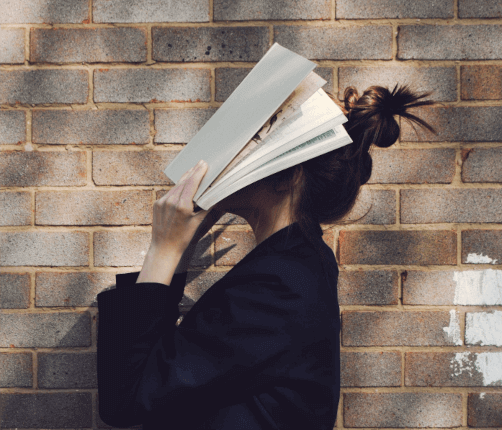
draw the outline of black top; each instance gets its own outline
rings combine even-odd
[[[99,313],[97,359],[99,415],[106,424],[121,428],[143,424],[143,430],[176,429],[201,430],[234,430],[291,429],[332,430],[335,423],[340,390],[339,309],[337,298],[338,267],[333,251],[322,241],[322,228],[316,224],[315,239],[320,246],[324,259],[301,233],[298,224],[294,222],[288,239],[286,227],[274,233],[259,244],[199,298],[177,327],[178,304],[182,299],[187,273],[175,274],[170,285],[158,283],[135,283],[140,272],[116,275],[117,288],[99,293],[97,297]]]

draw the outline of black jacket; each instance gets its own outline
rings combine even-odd
[[[288,237],[286,227],[274,233],[259,244],[225,275],[200,297],[177,327],[178,304],[182,299],[187,273],[175,274],[170,285],[158,283],[135,283],[140,272],[116,275],[117,288],[99,293],[97,297],[99,314],[97,350],[97,369],[100,418],[108,425],[123,428],[143,423],[143,430],[177,429],[194,430],[233,430],[290,429],[331,430],[335,422],[340,389],[339,312],[337,297],[338,268],[333,251],[322,241],[322,228],[317,224],[315,239],[321,250],[321,255],[302,235],[295,222]]]

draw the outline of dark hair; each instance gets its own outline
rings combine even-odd
[[[297,205],[290,204],[290,219],[297,221],[303,234],[314,244],[311,239],[313,223],[343,225],[358,221],[366,215],[354,221],[341,221],[353,208],[361,188],[370,178],[372,171],[372,159],[369,151],[372,143],[381,148],[388,148],[399,138],[400,128],[395,118],[398,115],[435,133],[434,129],[423,120],[408,112],[409,108],[435,104],[430,100],[421,100],[432,93],[415,94],[407,85],[401,86],[396,85],[392,91],[380,86],[370,86],[359,98],[357,90],[352,86],[345,89],[343,105],[329,91],[325,92],[340,107],[349,120],[343,125],[354,142],[269,176],[268,179],[273,186],[287,182],[292,203],[296,189],[298,193]]]

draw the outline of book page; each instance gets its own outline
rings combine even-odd
[[[320,88],[327,82],[313,71],[308,75],[254,136],[215,179],[206,191],[222,177],[236,166],[246,157],[252,153],[262,145],[266,138],[270,136],[278,127],[286,122],[293,114],[299,110],[301,105],[306,101]]]

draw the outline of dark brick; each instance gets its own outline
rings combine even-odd
[[[502,262],[502,230],[462,230],[461,234],[462,240],[462,246],[461,259],[463,264],[486,264],[484,263],[499,264]]]
[[[250,230],[234,231],[224,231],[221,235],[217,235],[215,241],[215,266],[232,266],[236,264],[256,246],[256,241],[253,231],[249,229]]]
[[[38,355],[38,387],[42,389],[65,389],[88,388],[98,388],[97,375],[97,358],[95,352],[83,353],[48,353],[40,352]]]
[[[9,226],[30,225],[32,220],[32,213],[31,204],[32,198],[30,192],[16,192],[0,191],[0,226]]]
[[[355,224],[368,225],[366,224],[384,225],[395,224],[396,220],[396,196],[394,190],[380,190],[370,189],[363,186],[356,200],[355,206],[343,219],[343,221],[351,221]]]
[[[214,0],[214,21],[229,20],[300,20],[331,19],[331,4],[330,0],[305,0],[301,2],[294,0],[283,0],[279,2],[256,1],[252,2],[244,0]]]
[[[399,59],[440,60],[479,60],[502,59],[502,25],[405,25],[399,27],[397,55]]]
[[[502,148],[467,148],[462,151],[462,159],[463,159],[461,176],[462,182],[467,183],[473,182],[480,183],[494,182],[495,183],[502,183],[502,169],[499,168],[502,164]]]
[[[453,18],[453,0],[440,0],[432,2],[426,1],[411,2],[400,0],[360,0],[356,2],[349,0],[336,0],[336,19],[361,19],[384,18]]]
[[[16,353],[8,353],[2,352],[0,355],[0,387],[5,388],[18,387],[31,389],[33,386],[33,381],[32,370],[33,366],[32,361],[32,352]]]
[[[339,236],[337,260],[339,264],[400,265],[456,265],[456,232],[448,230],[419,231],[349,231],[341,230]]]
[[[455,334],[451,335],[443,328],[448,328],[455,324],[449,312],[411,311],[382,311],[378,312],[342,311],[342,346],[452,346],[462,343]],[[458,324],[458,317],[456,323]]]
[[[459,18],[502,18],[502,0],[459,0],[458,10],[458,14]]]
[[[343,100],[345,89],[349,86],[355,86],[360,95],[369,87],[375,85],[386,87],[392,90],[396,84],[402,85],[407,84],[415,91],[420,93],[425,92],[432,92],[431,96],[424,99],[425,100],[430,99],[438,101],[457,101],[457,76],[455,67],[409,67],[408,66],[383,66],[361,67],[357,66],[345,67],[340,67],[338,71],[339,83],[338,99]]]
[[[464,100],[498,100],[502,99],[502,67],[494,65],[484,65],[480,66],[461,66],[461,98]]]
[[[190,141],[213,115],[217,110],[217,108],[190,108],[188,109],[155,109],[155,127],[156,131],[155,138],[155,143],[186,143]]]
[[[416,393],[402,392],[400,393],[343,393],[343,399],[344,427],[458,427],[462,425],[462,395],[450,393]]]
[[[56,70],[45,69],[41,70],[30,70],[0,71],[0,103],[13,105],[18,103],[37,104],[62,103],[87,103],[88,97],[88,75],[87,71],[81,70]]]
[[[416,126],[417,132],[416,134],[411,127],[406,121],[402,121],[402,128],[401,141],[502,141],[502,123],[498,120],[502,115],[502,106],[450,106],[448,107],[431,107],[417,108],[410,111],[424,120],[436,129],[437,135],[431,133]]]
[[[26,142],[26,112],[19,110],[0,110],[0,144],[21,144]]]
[[[31,29],[31,41],[30,62],[37,62],[60,63],[81,62],[93,63],[100,62],[144,62],[147,58],[147,36],[145,28],[118,27],[114,28],[75,28]]]
[[[398,304],[398,274],[394,271],[340,271],[338,279],[338,299],[340,305],[394,305]]]
[[[93,0],[93,21],[97,23],[134,23],[157,22],[209,22],[209,4],[208,0],[186,0],[174,3],[161,0]]]
[[[126,70],[120,69],[94,71],[94,102],[114,102],[118,103],[131,102],[150,102],[154,103],[161,102],[211,102],[211,92],[210,87],[211,73],[209,69],[130,69]]]
[[[468,398],[468,426],[480,428],[485,427],[502,427],[502,393],[469,393]]]
[[[392,27],[387,25],[370,25],[354,27],[342,27],[338,28],[332,27],[292,26],[274,26],[274,41],[308,59],[342,60],[359,59],[379,59],[388,60],[392,59]]]
[[[53,186],[83,186],[87,184],[86,175],[86,154],[83,152],[71,151],[73,152],[23,152],[17,151],[15,152],[0,152],[0,187],[7,187]]]
[[[14,29],[0,29],[0,63],[20,64],[24,63],[25,57],[25,50],[24,46],[25,32],[24,28],[18,28]],[[2,1],[0,0],[0,10],[1,6]],[[3,9],[1,14],[5,13]]]
[[[0,309],[27,309],[30,305],[30,288],[31,282],[29,273],[0,273]],[[5,387],[2,377],[7,376],[6,372],[0,372],[0,386]],[[7,364],[11,361],[2,354],[0,354],[0,359],[4,359]]]
[[[397,352],[341,352],[341,387],[401,386],[401,353]]]
[[[150,123],[148,111],[144,109],[124,110],[108,110],[100,109],[98,110],[37,110],[33,112],[33,142],[43,144],[144,144],[149,142],[150,136]]]
[[[81,23],[89,20],[89,15],[88,10],[89,0],[17,0],[13,2],[10,0],[0,0],[0,9],[2,13],[0,16],[0,24],[14,24],[37,23],[51,24],[54,23]]]
[[[268,27],[156,27],[152,27],[153,59],[158,61],[177,62],[242,61],[258,62],[268,50],[269,46]]]

